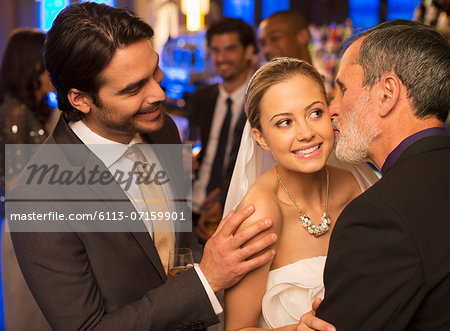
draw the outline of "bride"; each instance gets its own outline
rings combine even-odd
[[[326,95],[321,76],[312,66],[300,60],[291,58],[280,58],[267,63],[254,74],[247,87],[245,106],[248,121],[243,137],[224,212],[238,205],[254,204],[256,212],[240,227],[244,228],[262,217],[269,217],[273,222],[272,230],[277,234],[278,240],[274,248],[277,253],[272,261],[250,273],[236,285],[225,292],[225,330],[231,330],[256,327],[273,329],[294,330],[302,314],[309,311],[314,300],[325,296],[322,278],[331,232],[340,213],[347,204],[378,178],[367,165],[352,166],[340,164],[333,154],[334,136],[332,124],[328,113]],[[263,174],[264,169],[269,169],[272,161],[275,165]]]

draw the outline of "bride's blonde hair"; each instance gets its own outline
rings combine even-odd
[[[286,80],[296,75],[303,75],[310,78],[317,83],[325,98],[326,98],[326,93],[322,77],[313,66],[308,63],[296,58],[277,58],[259,68],[252,77],[248,83],[246,88],[244,109],[251,127],[261,130],[260,121],[260,103],[266,91],[273,85]]]

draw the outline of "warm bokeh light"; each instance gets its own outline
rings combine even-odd
[[[181,4],[181,8],[182,12],[186,15],[186,26],[188,31],[197,31],[204,27],[204,17],[209,11],[209,0],[182,0]]]

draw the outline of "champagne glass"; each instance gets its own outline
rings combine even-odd
[[[168,280],[173,278],[179,274],[193,267],[194,263],[192,251],[190,248],[177,248],[170,251],[169,253],[168,276],[167,274]]]

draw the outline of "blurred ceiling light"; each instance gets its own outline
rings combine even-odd
[[[188,31],[197,31],[204,27],[204,16],[209,13],[210,5],[208,0],[181,0],[181,8],[182,12],[186,15],[186,26]]]

